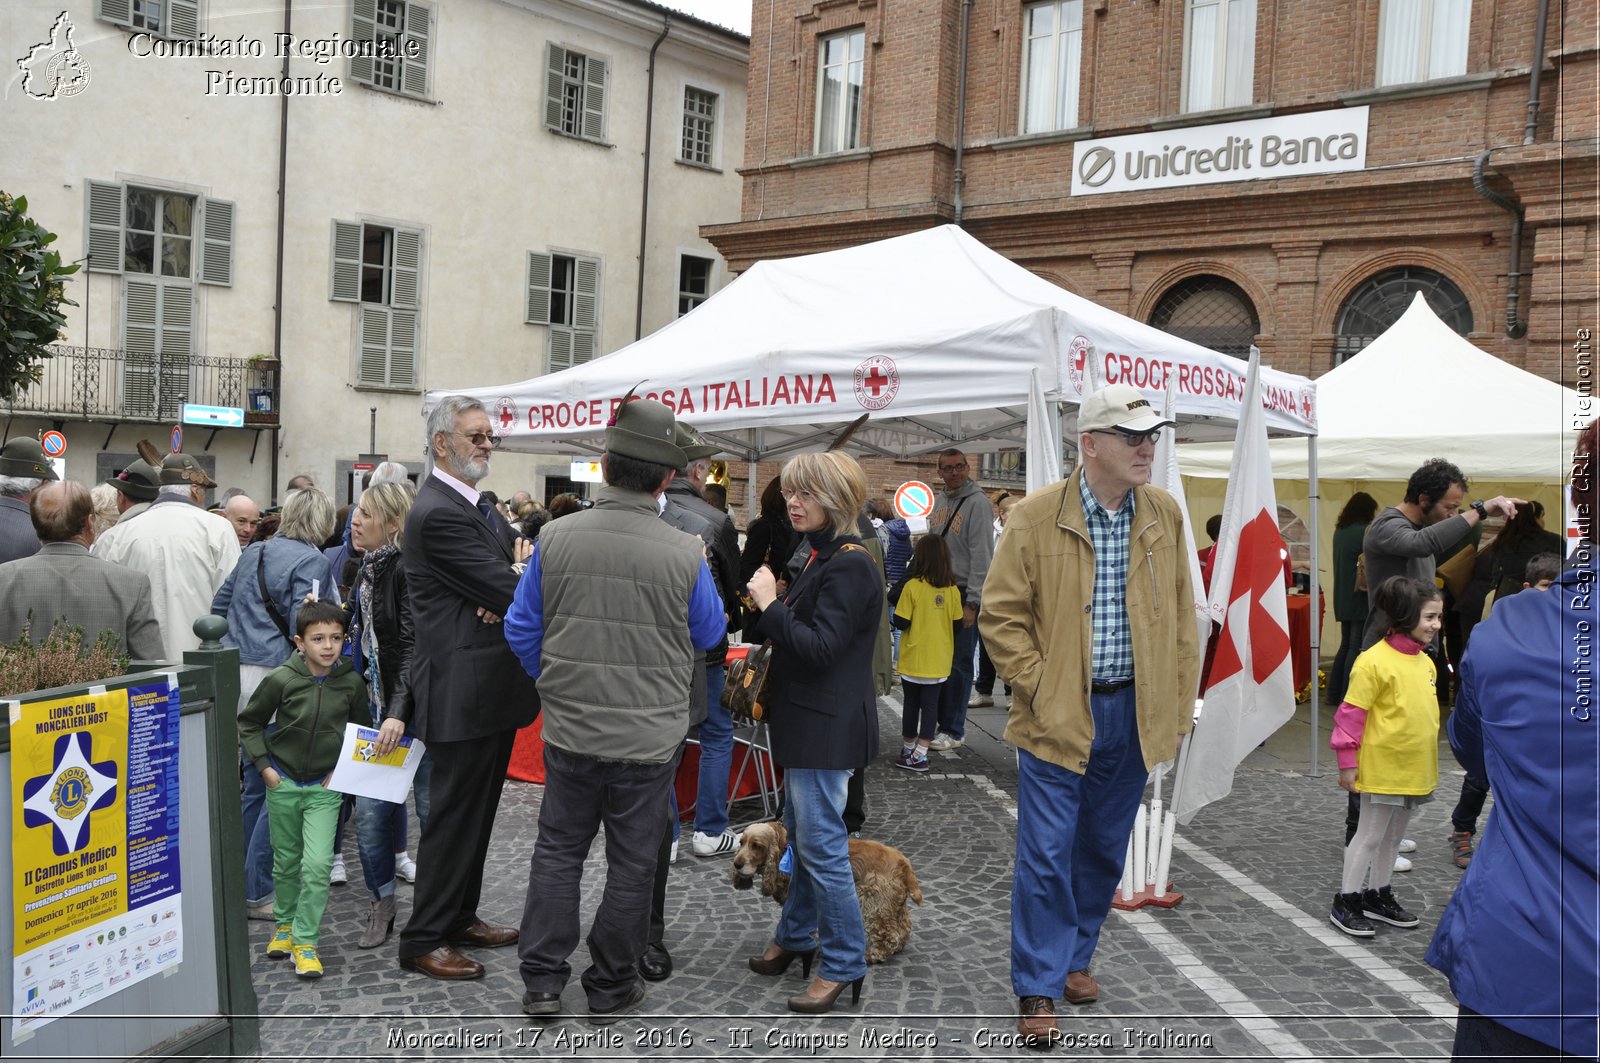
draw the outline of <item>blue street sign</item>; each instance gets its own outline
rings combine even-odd
[[[186,424],[205,425],[219,427],[244,427],[244,410],[240,408],[185,404],[182,411],[182,421]]]

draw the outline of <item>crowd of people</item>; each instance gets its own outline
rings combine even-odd
[[[902,742],[893,766],[916,773],[968,740],[968,710],[993,706],[997,679],[1010,699],[1003,739],[1017,750],[1019,775],[1009,957],[1020,1041],[1044,1049],[1061,1040],[1056,1004],[1089,1005],[1101,997],[1091,966],[1149,771],[1179,752],[1205,655],[1179,603],[1193,600],[1180,505],[1150,480],[1156,440],[1173,425],[1132,387],[1109,385],[1078,409],[1078,465],[1063,481],[1028,495],[989,499],[959,449],[937,456],[943,486],[924,528],[870,495],[861,465],[838,449],[793,457],[765,487],[742,541],[710,469],[717,447],[654,400],[624,401],[605,433],[601,486],[592,500],[482,492],[498,441],[481,403],[446,397],[427,417],[430,468],[417,486],[398,463],[380,465],[347,512],[302,475],[270,510],[237,490],[202,509],[213,480],[189,454],[137,460],[95,490],[58,478],[32,439],[0,447],[0,641],[42,637],[57,616],[143,660],[172,660],[198,645],[194,618],[221,615],[240,658],[239,736],[246,909],[274,926],[266,953],[314,979],[328,887],[346,882],[340,833],[352,821],[369,905],[358,947],[380,948],[395,931],[397,882],[415,883],[397,951],[401,969],[444,980],[480,978],[486,967],[468,951],[517,945],[525,1014],[557,1017],[578,942],[584,860],[604,827],[607,872],[581,978],[591,1023],[616,1023],[674,970],[664,928],[681,819],[672,782],[691,734],[701,747],[689,852],[725,858],[738,846],[727,792],[735,720],[721,698],[730,636],[771,646],[770,745],[783,777],[790,888],[768,942],[747,960],[752,974],[776,979],[799,961],[806,988],[786,999],[793,1012],[819,1014],[864,993],[867,945],[848,849],[865,816],[863,774],[879,758],[878,699],[898,675]],[[1537,503],[1503,496],[1467,503],[1468,477],[1442,458],[1420,466],[1393,507],[1359,491],[1341,509],[1332,538],[1332,600],[1341,640],[1325,685],[1346,808],[1346,849],[1329,919],[1351,937],[1421,925],[1393,891],[1412,814],[1438,789],[1440,705],[1452,704],[1447,735],[1465,773],[1448,845],[1465,876],[1440,920],[1426,959],[1446,973],[1460,1002],[1456,1057],[1545,1050],[1595,1054],[1596,850],[1596,757],[1590,676],[1570,663],[1600,622],[1593,596],[1596,425],[1581,435],[1570,495],[1582,532],[1570,559]],[[516,731],[541,718],[546,779],[521,926],[496,925],[479,915],[486,855]],[[413,784],[419,847],[411,860],[406,804],[343,796],[327,787],[346,722],[373,727],[380,757],[414,737],[427,745]]]

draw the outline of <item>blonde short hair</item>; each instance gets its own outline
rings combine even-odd
[[[117,503],[119,492],[108,483],[99,483],[90,492],[93,505],[93,516],[97,535],[102,533],[117,523],[120,516]]]
[[[313,487],[289,492],[282,508],[281,519],[277,535],[309,543],[318,547],[332,534],[335,522],[335,510],[331,499],[319,489]]]
[[[856,459],[838,451],[797,455],[782,468],[781,477],[784,494],[807,493],[815,499],[827,515],[831,530],[837,535],[854,533],[868,493],[868,481]]]
[[[409,483],[385,482],[369,486],[361,495],[356,506],[373,519],[394,530],[390,538],[397,549],[403,548],[404,526],[416,494]]]

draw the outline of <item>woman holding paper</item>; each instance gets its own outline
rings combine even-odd
[[[352,545],[364,555],[353,589],[351,637],[358,669],[367,681],[373,721],[379,727],[378,752],[383,756],[397,748],[410,720],[412,704],[408,674],[414,641],[401,556],[404,524],[415,494],[409,484],[386,483],[370,486],[361,496],[351,522]],[[405,856],[405,804],[356,797],[357,836],[365,883],[372,901],[367,924],[357,946],[366,950],[384,944],[392,930],[395,916],[396,855]],[[419,818],[427,815],[427,761],[419,769],[415,782]]]

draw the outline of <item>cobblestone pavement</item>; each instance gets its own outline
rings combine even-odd
[[[917,870],[927,903],[913,911],[913,937],[905,952],[870,970],[859,1007],[842,1003],[827,1017],[800,1017],[785,1010],[785,998],[804,987],[797,966],[779,980],[750,974],[744,960],[767,944],[778,909],[769,899],[729,887],[727,858],[696,859],[686,843],[670,880],[668,943],[677,969],[668,981],[650,985],[641,1013],[608,1028],[590,1027],[578,975],[588,963],[580,944],[558,1022],[536,1023],[522,1016],[515,948],[476,952],[489,971],[480,982],[444,983],[398,970],[393,942],[372,952],[355,948],[365,909],[354,838],[345,840],[352,885],[331,892],[321,951],[328,975],[318,982],[298,982],[288,964],[263,957],[270,924],[251,923],[264,1057],[275,1060],[504,1058],[673,1059],[776,1057],[843,1059],[1037,1059],[1014,1042],[1014,1006],[1008,971],[1010,883],[1015,831],[1016,758],[1001,741],[1005,707],[971,714],[967,747],[936,756],[933,772],[920,776],[893,768],[900,709],[893,696],[880,702],[884,756],[868,769],[868,836],[902,848]],[[1180,829],[1169,876],[1186,898],[1174,909],[1111,914],[1092,968],[1102,988],[1097,1005],[1059,1008],[1069,1041],[1057,1058],[1415,1060],[1448,1059],[1456,1006],[1442,977],[1421,961],[1433,928],[1460,875],[1447,852],[1448,816],[1462,775],[1443,745],[1439,798],[1413,816],[1414,872],[1396,876],[1396,893],[1423,921],[1415,930],[1384,929],[1360,943],[1333,929],[1326,915],[1340,872],[1344,800],[1324,744],[1319,778],[1308,775],[1311,730],[1305,708],[1240,767],[1233,794]],[[515,925],[520,919],[542,788],[509,782],[500,809],[481,913],[492,921]],[[604,876],[602,842],[597,840],[585,876],[585,930]],[[411,886],[401,884],[398,928],[409,912]]]

